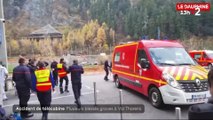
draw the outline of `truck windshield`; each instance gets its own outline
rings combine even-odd
[[[206,53],[209,58],[213,58],[213,51],[210,51],[206,52]]]
[[[184,48],[164,47],[166,48],[150,48],[149,50],[151,57],[155,64],[163,66],[164,65],[170,65],[174,66],[179,65],[194,65],[196,64],[193,60],[188,54],[185,50]]]

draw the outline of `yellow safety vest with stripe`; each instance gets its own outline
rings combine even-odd
[[[57,64],[58,72],[58,76],[61,78],[67,76],[67,72],[65,70],[63,66],[63,64]]]
[[[36,81],[36,87],[37,91],[47,91],[51,89],[50,73],[50,70],[46,69],[40,69],[35,71]]]

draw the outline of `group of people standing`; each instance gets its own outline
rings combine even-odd
[[[52,98],[51,93],[52,95],[52,91],[55,91],[55,86],[59,85],[58,84],[58,78],[59,76],[60,86],[60,93],[62,94],[65,92],[69,92],[68,88],[68,84],[69,82],[67,74],[71,73],[71,76],[72,86],[75,98],[75,104],[76,102],[78,108],[82,107],[81,106],[80,98],[81,82],[81,76],[84,72],[83,67],[78,65],[78,61],[76,60],[73,61],[73,65],[69,66],[69,68],[66,67],[66,63],[63,58],[61,58],[59,64],[55,61],[52,62],[50,66],[51,70],[47,68],[48,64],[47,62],[43,61],[38,61],[36,65],[36,60],[32,59],[30,59],[28,64],[26,66],[25,58],[23,58],[23,57],[19,59],[19,65],[13,69],[13,76],[12,78],[15,83],[19,100],[19,106],[22,107],[27,107],[27,104],[30,98],[31,91],[32,92],[36,92],[38,100],[40,103],[41,108],[48,107],[50,106]],[[33,115],[30,111],[22,110],[21,111],[21,117],[24,118],[32,117]],[[48,111],[46,110],[42,110],[42,120],[47,120],[48,118]],[[66,83],[64,91],[63,90],[63,83],[64,79]]]

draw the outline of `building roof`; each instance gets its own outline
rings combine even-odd
[[[49,24],[37,30],[32,32],[31,35],[36,34],[56,34],[54,33],[58,34],[57,33],[60,34],[61,34],[59,31],[54,28]]]
[[[27,36],[30,38],[46,38],[44,37],[48,36],[56,38],[62,38],[62,33],[61,33],[49,24],[39,29],[34,31],[30,34]]]

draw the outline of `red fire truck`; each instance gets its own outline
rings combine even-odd
[[[192,50],[194,51],[189,51],[190,56],[198,62],[201,66],[208,67],[210,69],[213,65],[213,51],[211,50]]]
[[[196,63],[189,55],[181,44],[177,42],[173,41],[149,40],[141,40],[141,41],[129,43],[121,45],[116,46],[113,53],[112,67],[112,71],[115,84],[118,88],[124,86],[134,90],[148,97],[152,105],[156,107],[160,107],[165,104],[192,104],[205,102],[210,95],[208,90],[207,75],[207,71]]]

